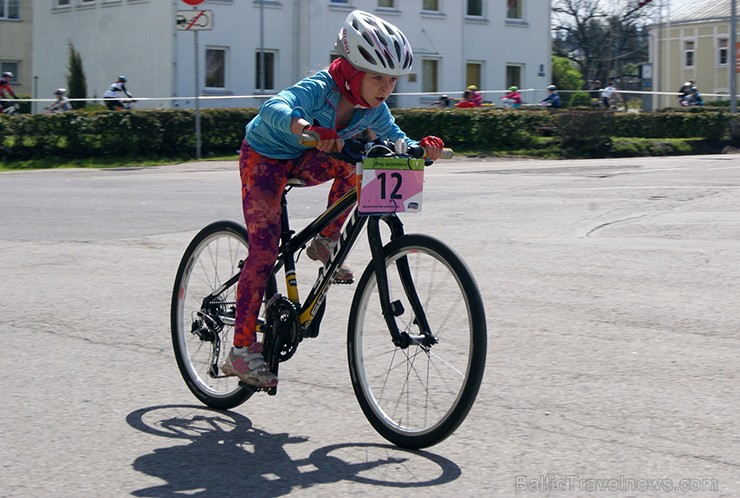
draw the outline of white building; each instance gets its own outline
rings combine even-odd
[[[400,80],[396,89],[398,107],[423,106],[431,97],[420,92],[457,94],[469,84],[477,84],[487,100],[497,100],[502,90],[513,84],[523,88],[543,89],[551,79],[550,0],[206,0],[197,7],[188,6],[184,0],[33,0],[33,75],[38,77],[38,95],[45,96],[66,82],[69,42],[80,53],[87,81],[88,97],[99,97],[120,73],[128,77],[128,89],[137,97],[170,97],[178,100],[141,101],[138,107],[192,106],[195,92],[195,31],[177,30],[178,11],[198,9],[212,12],[212,17],[201,16],[194,25],[211,22],[212,29],[198,31],[199,85],[203,96],[250,96],[275,93],[303,77],[328,66],[338,31],[349,11],[359,9],[374,13],[399,27],[409,39],[415,52],[414,73]],[[203,107],[246,107],[260,105],[260,97],[200,101]],[[258,70],[260,47],[265,47],[265,88],[261,90]],[[188,15],[179,19],[188,24]]]

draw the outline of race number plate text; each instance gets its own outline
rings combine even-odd
[[[363,164],[358,164],[357,179],[359,200],[358,209],[361,214],[381,214],[407,212],[420,212],[422,204],[422,199],[424,164],[424,159],[402,158],[366,158]]]

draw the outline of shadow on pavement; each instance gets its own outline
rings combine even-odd
[[[348,481],[392,488],[415,488],[435,486],[453,481],[461,475],[461,469],[448,459],[425,451],[412,451],[385,444],[347,443],[326,446],[315,450],[306,459],[293,459],[286,450],[286,446],[303,444],[308,438],[284,433],[272,434],[254,427],[249,419],[237,413],[190,405],[163,405],[143,408],[130,413],[126,420],[130,426],[145,433],[184,441],[138,457],[133,464],[134,470],[164,480],[165,484],[134,491],[132,495],[141,497],[194,496],[251,496],[272,497],[286,495],[296,488],[308,488],[315,485]]]

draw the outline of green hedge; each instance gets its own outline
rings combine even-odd
[[[141,110],[114,112],[106,111],[91,113],[74,111],[65,113],[10,116],[3,116],[0,120],[0,157],[11,159],[27,159],[48,157],[77,158],[89,158],[110,156],[125,157],[192,157],[195,149],[194,125],[195,121],[194,110]],[[202,155],[232,153],[238,149],[244,136],[244,126],[256,114],[256,109],[201,109]]]
[[[609,155],[613,137],[667,138],[698,138],[713,144],[729,139],[731,114],[720,110],[695,108],[670,112],[615,113],[586,110],[514,110],[495,108],[477,109],[393,109],[397,124],[410,136],[417,139],[430,134],[441,136],[449,147],[465,150],[503,152],[533,147],[541,137],[548,136],[548,145],[560,147],[564,156],[576,157]],[[193,110],[143,110],[116,112],[103,111],[9,116],[0,116],[0,159],[17,160],[55,157],[66,158],[127,157],[193,157],[195,148]],[[257,109],[201,109],[202,155],[233,153],[238,149],[243,138],[245,124],[256,114]]]
[[[442,109],[438,110],[422,109],[394,109],[393,113],[399,126],[411,137],[419,139],[427,135],[436,135],[443,138],[447,146],[454,148],[464,148],[502,150],[525,147],[538,135],[543,134],[543,130],[551,128],[553,124],[553,113],[544,110],[523,112],[518,110],[484,109]]]

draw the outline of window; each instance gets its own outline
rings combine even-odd
[[[439,1],[437,0],[423,0],[422,5],[422,10],[427,11],[439,11]]]
[[[207,88],[215,88],[222,89],[226,87],[226,62],[227,50],[224,48],[219,48],[207,47],[205,53],[206,65],[205,86]]]
[[[422,59],[422,92],[434,93],[438,91],[438,71],[439,61],[435,59]]]
[[[18,67],[18,63],[14,62],[0,61],[0,74],[4,72],[11,72],[14,76],[11,82],[18,82],[20,78]]]
[[[467,8],[466,15],[471,16],[483,17],[483,11],[482,0],[467,0]]]
[[[264,51],[264,88],[261,85],[261,61],[260,52],[256,51],[255,78],[255,89],[272,90],[275,86],[274,75],[275,77],[275,53]]]
[[[727,65],[729,57],[729,43],[727,38],[719,38],[718,41],[718,65]]]
[[[55,6],[58,7],[69,7],[71,2],[69,1],[71,0],[56,0]]]
[[[19,8],[19,0],[0,0],[0,19],[12,20],[16,20],[20,19]]]
[[[507,19],[522,19],[522,4],[523,0],[507,0]]]
[[[475,85],[479,89],[481,89],[482,64],[478,62],[467,62],[466,65],[466,87],[471,85]]]
[[[506,88],[513,86],[522,87],[521,75],[522,73],[522,65],[506,65]]]
[[[348,3],[348,0],[331,0],[331,3],[346,4]]]
[[[395,0],[378,0],[378,7],[383,8],[395,8]]]
[[[684,41],[684,51],[685,57],[684,59],[685,63],[685,67],[694,67],[695,45],[695,41]]]

